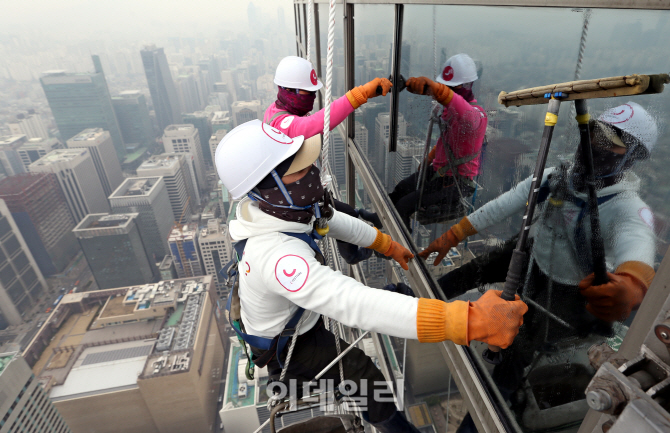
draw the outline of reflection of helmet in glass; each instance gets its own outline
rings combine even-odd
[[[472,58],[466,54],[461,53],[453,56],[448,59],[447,60],[438,74],[435,81],[454,87],[466,83],[472,83],[478,79],[476,64]]]
[[[648,158],[658,139],[658,128],[655,118],[648,113],[643,107],[634,102],[629,102],[608,110],[601,114],[595,124],[595,129],[594,133],[603,135],[616,146],[627,148],[627,154],[636,159],[644,159]]]

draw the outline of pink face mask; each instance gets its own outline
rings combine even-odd
[[[280,110],[285,110],[292,114],[299,116],[303,116],[309,113],[313,109],[316,93],[312,93],[305,95],[279,87],[276,105]]]

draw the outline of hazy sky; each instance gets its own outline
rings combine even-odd
[[[0,35],[6,36],[19,35],[25,37],[47,37],[59,39],[96,38],[115,39],[132,38],[130,39],[176,36],[218,35],[228,30],[235,32],[248,29],[247,10],[250,0],[56,0],[26,0],[20,1],[2,0],[0,8]],[[274,20],[277,16],[277,9],[283,6],[286,23],[293,29],[292,0],[253,0],[256,9]]]

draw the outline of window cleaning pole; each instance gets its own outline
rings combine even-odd
[[[526,247],[529,231],[531,226],[546,162],[554,129],[557,122],[560,105],[560,98],[564,98],[564,93],[558,92],[554,94],[549,93],[545,94],[545,98],[550,98],[545,119],[545,125],[533,176],[525,212],[518,241],[513,253],[501,298],[508,301],[513,301],[520,284],[524,264],[527,256]],[[489,345],[482,355],[485,360],[492,364],[500,364],[502,360],[502,355],[499,347]]]

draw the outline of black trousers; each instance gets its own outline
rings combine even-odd
[[[350,395],[355,399],[362,397],[367,398],[367,418],[372,424],[384,421],[391,417],[397,410],[392,400],[392,394],[381,372],[367,355],[361,349],[354,348],[342,358],[344,381],[350,380],[356,383],[358,389]],[[314,327],[302,335],[298,337],[284,381],[293,379],[298,381],[297,388],[300,393],[304,382],[309,382],[338,356],[333,334],[324,328],[323,317]],[[277,359],[273,358],[267,366],[271,379],[278,380],[282,370]],[[340,381],[339,368],[336,363],[321,379],[333,379],[336,387]],[[375,401],[375,392],[380,393],[387,401]],[[265,352],[252,347],[252,352],[257,356]],[[366,395],[362,395],[362,382],[366,382],[367,390]],[[341,351],[349,346],[346,342],[340,340]],[[290,341],[281,355],[283,361],[290,345]]]
[[[553,343],[575,337],[582,338],[590,334],[611,335],[611,325],[596,318],[585,311],[586,301],[576,286],[558,283],[545,274],[534,263],[527,285],[521,289],[520,294],[531,299],[571,325],[573,330],[558,323],[528,303],[529,310],[524,317],[524,324],[512,345],[503,352],[503,362],[494,369],[493,379],[499,386],[511,392],[517,389],[523,381],[523,370],[532,363],[536,351],[544,346],[548,347]],[[505,281],[507,271],[517,239],[512,239],[500,247],[471,261],[440,278],[438,282],[445,296],[450,299],[482,285]],[[527,264],[523,274],[525,279],[527,269]]]
[[[417,187],[417,183],[419,179],[419,171],[400,181],[389,195],[406,227],[410,228],[410,217],[417,209],[420,204],[423,207],[433,205],[448,205],[453,208],[458,206],[460,195],[454,178],[450,176],[439,177],[431,165],[426,173],[426,177],[422,197],[420,191]],[[474,190],[471,186],[460,183],[460,186],[463,196],[468,196],[473,194]],[[418,202],[421,195],[421,203]]]

